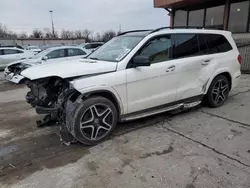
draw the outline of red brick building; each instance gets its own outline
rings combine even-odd
[[[235,33],[243,33],[250,32],[250,26],[249,28],[250,18],[250,0],[154,0],[154,6],[157,8],[162,8],[166,9],[171,17],[171,26],[192,26],[211,27],[233,31],[231,32]]]

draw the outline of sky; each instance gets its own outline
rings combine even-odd
[[[169,25],[169,18],[166,10],[159,8],[153,8],[153,0],[0,0],[0,23],[4,24],[8,29],[18,33],[25,32],[29,34],[35,28],[43,30],[45,28],[51,28],[51,22],[49,10],[53,10],[53,17],[55,28],[59,32],[63,29],[69,30],[88,29],[97,32],[102,32],[110,29],[118,31],[121,24],[121,31],[140,29],[152,29]]]

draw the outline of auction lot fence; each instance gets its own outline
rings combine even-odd
[[[29,46],[27,45],[33,46],[31,45],[38,46],[42,46],[50,44],[58,44],[71,45],[75,45],[80,44],[85,42],[85,40],[83,39],[46,39],[42,38],[44,39],[5,39],[0,39],[0,43],[2,46],[7,45],[14,45]]]

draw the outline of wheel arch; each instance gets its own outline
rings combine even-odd
[[[118,112],[118,114],[119,116],[123,114],[124,110],[123,112],[123,106],[121,100],[116,92],[115,94],[114,92],[107,89],[100,89],[96,90],[90,91],[83,93],[79,93],[78,91],[79,95],[77,98],[77,100],[84,100],[84,98],[88,98],[94,96],[101,96],[106,98],[110,100],[115,106]]]
[[[216,74],[208,81],[205,93],[206,95],[208,91],[211,84],[216,77],[221,75],[225,76],[228,80],[230,85],[229,86],[229,92],[231,90],[232,86],[232,76],[229,71],[223,71],[219,72]]]

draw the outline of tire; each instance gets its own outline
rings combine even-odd
[[[212,82],[207,93],[207,103],[209,107],[216,108],[221,106],[225,103],[228,98],[230,90],[230,88],[229,90],[230,84],[228,78],[223,75],[220,75],[216,77]]]
[[[75,112],[74,119],[75,138],[80,142],[85,145],[95,145],[107,139],[115,128],[118,120],[118,114],[117,110],[115,106],[109,99],[102,97],[97,96],[93,96],[83,101],[77,108]]]

